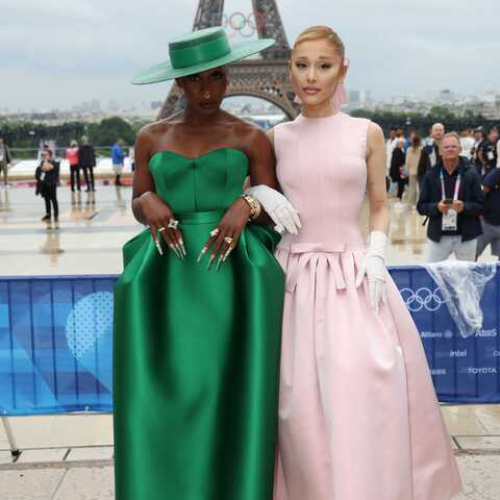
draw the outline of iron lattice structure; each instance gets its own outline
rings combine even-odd
[[[288,67],[291,50],[275,0],[252,0],[254,25],[259,38],[272,38],[276,39],[276,44],[263,52],[259,59],[248,59],[234,63],[229,66],[229,84],[226,96],[251,96],[264,99],[276,105],[292,120],[299,112],[293,100],[295,96],[288,77]],[[200,0],[194,22],[193,31],[213,26],[222,26],[224,6],[224,0]],[[163,119],[183,109],[184,105],[184,100],[178,86],[174,83],[160,111],[159,118]]]

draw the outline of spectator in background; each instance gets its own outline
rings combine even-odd
[[[59,166],[53,159],[52,150],[47,150],[42,152],[42,160],[35,172],[35,177],[37,182],[36,187],[36,194],[40,195],[44,198],[46,210],[46,214],[42,219],[43,222],[51,222],[51,208],[53,208],[54,221],[58,223],[58,217],[59,213],[57,197],[57,187],[59,180]]]
[[[81,185],[79,163],[79,151],[78,144],[76,140],[72,140],[69,147],[66,151],[66,158],[69,162],[70,170],[71,192],[75,192],[75,183],[78,192],[82,191],[81,190]]]
[[[435,123],[432,127],[430,133],[430,144],[426,145],[425,149],[430,161],[430,166],[432,167],[441,161],[440,150],[440,145],[445,133],[445,126],[441,123]]]
[[[3,173],[4,187],[6,190],[8,187],[8,170],[12,159],[11,156],[10,151],[7,145],[5,144],[3,136],[0,136],[0,175],[2,175]]]
[[[481,171],[481,163],[478,155],[480,147],[482,142],[485,138],[485,133],[483,127],[477,127],[474,131],[474,145],[471,151],[471,163],[476,169],[478,173]]]
[[[409,179],[408,196],[408,203],[413,207],[415,207],[418,199],[418,191],[421,179],[429,167],[429,159],[427,154],[422,147],[421,142],[421,137],[415,133],[412,136],[412,143],[406,152],[405,165],[408,172]]]
[[[124,143],[122,139],[118,139],[112,148],[112,159],[113,169],[116,175],[115,182],[115,186],[122,186],[121,180],[121,176],[123,171],[124,165],[125,154],[123,149]]]
[[[95,192],[94,169],[96,165],[96,160],[95,151],[93,147],[89,142],[87,137],[83,136],[81,140],[82,143],[80,147],[78,152],[79,160],[79,164],[82,169],[84,178],[86,185],[86,192]]]
[[[484,178],[492,169],[496,168],[498,159],[497,143],[498,141],[498,130],[494,127],[486,136],[479,146],[478,151],[478,156],[480,164],[480,171],[481,178]]]
[[[440,153],[442,160],[430,169],[425,176],[422,185],[417,209],[420,214],[427,216],[429,223],[427,233],[428,240],[427,253],[427,262],[435,262],[446,260],[453,252],[458,260],[474,261],[476,257],[477,239],[483,233],[479,217],[482,213],[484,200],[480,180],[477,174],[465,158],[460,156],[461,149],[460,137],[453,132],[445,135],[441,142]]]
[[[387,160],[386,169],[386,175],[390,180],[390,171],[392,156],[392,154],[397,144],[397,130],[395,127],[391,127],[389,131],[389,136],[386,142],[386,162]],[[389,183],[389,192],[395,194],[397,186],[397,183]]]
[[[500,259],[500,168],[494,168],[486,175],[482,181],[483,190],[485,194],[484,211],[483,218],[481,222],[483,233],[478,240],[477,257],[481,255],[487,246],[491,244],[491,253]]]
[[[462,132],[461,137],[462,156],[466,157],[470,161],[472,157],[472,151],[474,147],[475,143],[474,133],[471,129],[467,129]]]
[[[405,163],[405,140],[404,136],[398,138],[396,147],[393,152],[391,160],[390,175],[392,182],[397,183],[398,188],[397,192],[397,196],[400,202],[401,202],[405,187],[408,182],[408,178],[404,171]]]
[[[132,173],[133,172],[135,171],[135,151],[133,146],[129,148],[129,161],[130,161]]]

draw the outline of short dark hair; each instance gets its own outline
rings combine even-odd
[[[43,156],[44,153],[48,153],[52,158],[53,154],[52,150],[51,150],[47,148],[48,149],[44,149],[42,153]]]

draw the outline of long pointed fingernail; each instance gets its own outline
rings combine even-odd
[[[205,254],[207,250],[206,248],[203,248],[201,251],[197,260],[197,264],[198,263],[200,262],[202,258]]]
[[[157,249],[157,250],[161,256],[163,256],[163,252],[160,244],[158,240],[155,240],[155,245]]]
[[[179,254],[176,246],[174,245],[170,245],[171,250],[175,253],[178,258],[180,259],[180,255]]]
[[[216,270],[218,271],[220,266],[223,261],[224,263],[224,259],[222,255],[220,255],[217,263]]]
[[[180,258],[183,260],[184,260],[184,255],[181,247],[178,243],[176,246],[176,248]]]
[[[216,256],[212,255],[211,256],[208,263],[207,270],[209,270],[213,261],[215,257]]]
[[[185,258],[187,256],[187,252],[183,241],[181,239],[180,243],[182,251],[184,255]]]

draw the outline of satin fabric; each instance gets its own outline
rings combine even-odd
[[[329,117],[314,119],[299,116],[295,121],[277,126],[274,133],[278,177],[285,195],[299,212],[303,226],[298,236],[285,233],[276,254],[286,274],[280,385],[278,464],[274,500],[448,500],[461,490],[461,481],[435,393],[418,331],[390,275],[386,275],[388,302],[380,307],[379,315],[370,306],[367,279],[357,288],[355,277],[367,253],[359,226],[360,213],[367,182],[366,156],[368,121],[349,117],[341,112]]]
[[[158,254],[149,230],[144,231],[124,245],[124,271],[115,288],[114,355],[114,420],[116,500],[264,500],[272,497],[276,440],[280,337],[285,276],[272,254],[279,237],[272,230],[254,225],[247,226],[235,250],[219,270],[207,270],[207,258],[197,263],[199,252],[229,204],[240,195],[248,167],[248,158],[240,151],[224,147],[191,160],[171,151],[160,152],[151,158],[150,167],[158,194],[168,202],[179,220],[188,256],[181,261],[164,245],[164,257]]]

